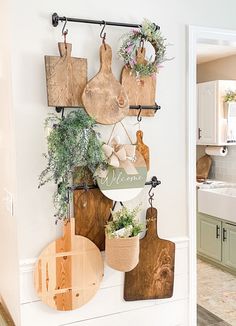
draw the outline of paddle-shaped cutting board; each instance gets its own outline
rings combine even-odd
[[[136,133],[137,140],[136,143],[136,147],[139,153],[142,154],[143,157],[146,163],[147,169],[149,172],[150,164],[149,147],[145,144],[144,145],[143,138],[143,132],[140,130],[139,129]]]
[[[207,179],[209,174],[210,169],[212,164],[212,158],[208,155],[207,154],[198,159],[196,168],[197,176],[197,181],[203,181]]]
[[[57,310],[65,311],[77,309],[88,302],[96,293],[99,288],[100,283],[103,277],[104,266],[100,251],[92,241],[82,236],[76,236],[74,230],[75,222],[72,217],[69,222],[65,222],[63,236],[49,244],[42,252],[36,264],[35,273],[35,287],[38,295],[44,303]]]
[[[78,190],[74,191],[74,205],[75,229],[75,233],[86,237],[93,241],[101,251],[105,250],[105,226],[108,220],[110,215],[110,211],[113,205],[113,201],[103,195],[99,189],[90,189],[86,191],[84,190]]]
[[[69,107],[77,107],[82,105],[82,93],[87,82],[87,59],[83,58],[79,58],[71,57],[72,44],[66,43],[58,43],[59,51],[61,56],[45,56],[46,79],[47,85],[47,90],[48,106]]]
[[[146,215],[147,221],[147,231],[145,237],[140,240],[140,256],[138,265],[130,272],[125,273],[124,298],[127,301],[169,298],[173,295],[174,275],[175,245],[173,242],[159,238],[157,231],[157,212],[156,208],[148,208]]]
[[[126,93],[123,87],[115,78],[112,72],[111,66],[112,60],[112,52],[111,47],[107,44],[102,44],[100,48],[100,57],[101,65],[100,70],[97,75],[90,80],[86,86],[83,93],[82,98],[83,103],[88,114],[95,119],[98,123],[105,124],[113,124],[123,119],[128,113],[129,107],[128,98]]]
[[[121,77],[121,83],[124,87],[128,95],[129,105],[136,105],[151,106],[155,105],[156,87],[156,76],[147,76],[138,78],[133,74],[131,69],[125,66],[122,70]],[[145,59],[145,49],[140,48],[137,52],[137,62],[141,64],[142,63],[146,64],[147,62]],[[144,109],[146,110],[142,110],[142,116],[154,116],[154,110],[148,110]],[[129,110],[129,115],[133,115],[137,116],[140,110],[135,110],[131,109],[133,110]]]

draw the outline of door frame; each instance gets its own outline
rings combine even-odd
[[[196,309],[197,299],[197,262],[196,255],[197,251],[196,240],[197,231],[196,222],[196,135],[197,117],[196,94],[196,67],[197,45],[198,43],[219,44],[224,44],[234,46],[236,47],[236,30],[232,30],[204,27],[189,25],[188,29],[187,63],[187,137],[186,141],[187,145],[187,205],[188,223],[189,245],[189,326],[196,326],[197,322],[197,313]]]

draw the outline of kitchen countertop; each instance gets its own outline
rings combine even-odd
[[[198,189],[210,189],[215,188],[232,187],[236,187],[236,183],[232,183],[223,181],[207,179],[206,181],[202,182],[196,182],[196,185]]]

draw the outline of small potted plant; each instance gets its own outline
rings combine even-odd
[[[123,206],[121,209],[115,212],[111,212],[113,220],[108,222],[105,228],[106,238],[106,261],[109,266],[119,271],[127,272],[135,268],[139,261],[139,235],[143,230],[143,225],[139,223],[137,218],[137,214],[141,208],[138,206],[131,210]]]

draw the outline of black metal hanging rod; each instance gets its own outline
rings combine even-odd
[[[135,105],[129,106],[129,109],[134,110],[154,110],[156,113],[156,111],[161,109],[161,106],[160,106],[156,104],[153,106],[137,105]],[[63,111],[64,111],[65,108],[63,107],[55,107],[56,112],[59,113]],[[80,107],[73,107],[76,108],[82,108]],[[74,108],[72,107],[66,107],[69,108]]]
[[[128,108],[130,109],[143,110],[154,110],[156,111],[161,109],[161,106],[160,106],[156,104],[152,106],[144,105],[132,105]]]
[[[79,190],[84,190],[95,189],[99,187],[95,184],[87,185],[89,184],[83,183],[81,184],[76,184],[70,187],[71,192],[72,191]],[[151,185],[153,189],[154,188],[161,184],[161,181],[156,178],[158,177],[154,176],[153,176],[151,180],[145,183],[145,185]]]
[[[142,26],[139,24],[124,23],[120,22],[115,22],[100,20],[93,20],[87,19],[73,18],[62,16],[61,18],[57,13],[53,13],[52,18],[52,24],[54,27],[58,26],[59,21],[64,22],[62,21],[73,22],[91,24],[104,25],[108,26],[108,25],[112,26],[129,27],[134,28],[138,28]],[[157,30],[161,29],[160,28],[159,26],[155,24]]]

